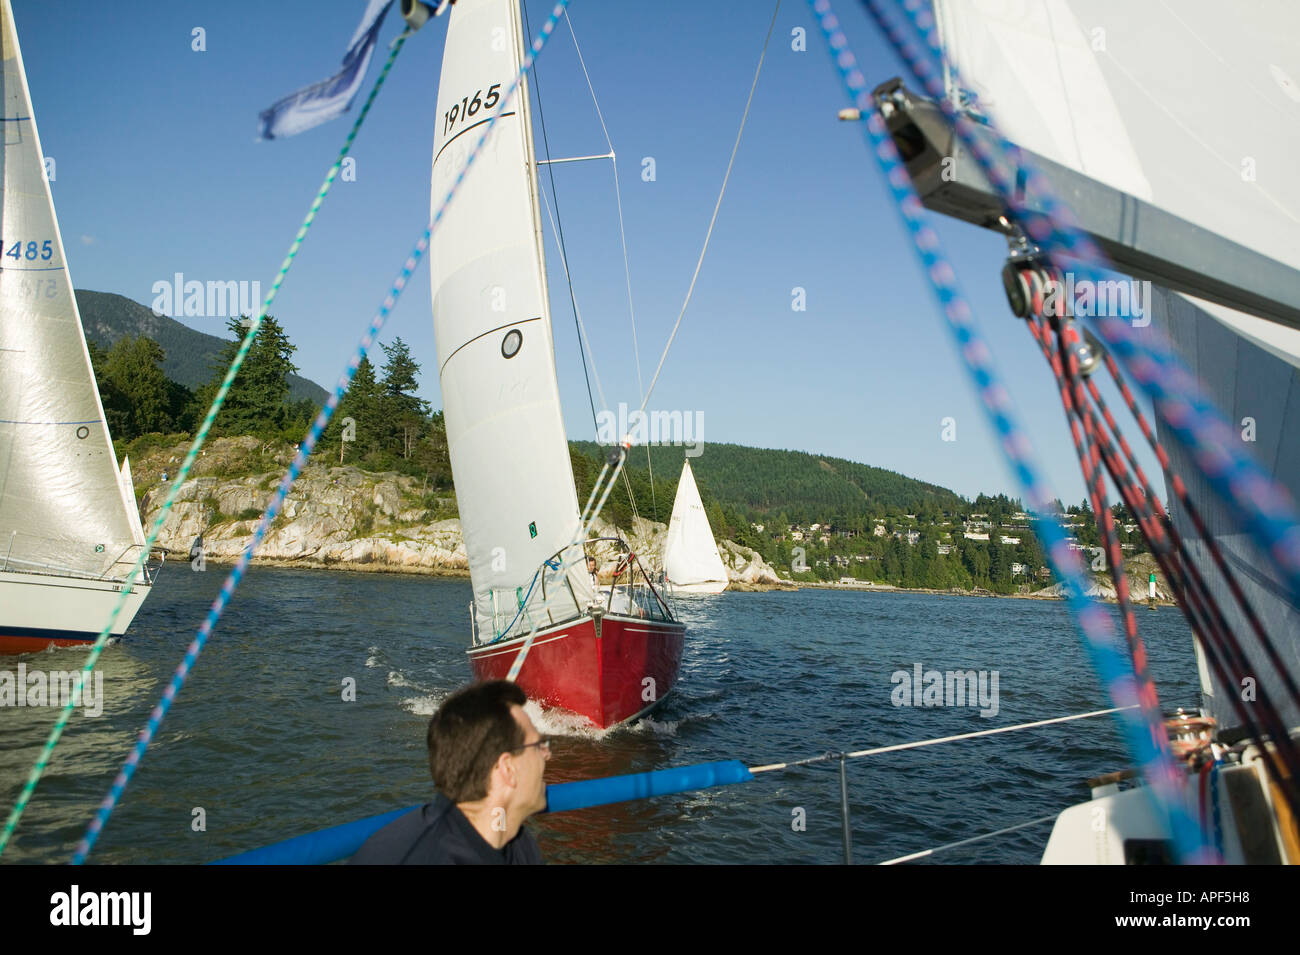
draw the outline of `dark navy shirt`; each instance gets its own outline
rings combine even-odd
[[[371,865],[542,864],[540,849],[532,835],[523,826],[513,839],[499,850],[487,843],[460,810],[443,795],[438,794],[434,801],[393,821],[373,835],[350,860],[350,864]]]

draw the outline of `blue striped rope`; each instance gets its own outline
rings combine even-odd
[[[262,540],[348,388],[360,363],[383,326],[428,246],[431,236],[463,182],[467,172],[482,150],[491,132],[513,97],[536,56],[546,44],[569,0],[558,0],[492,119],[474,146],[457,176],[393,283],[335,388],[313,424],[266,509],[248,545],[233,568],[139,738],[78,845],[71,861],[74,865],[83,863],[89,854],[203,648],[239,584],[255,550]]]
[[[868,120],[863,124],[869,150],[878,162],[923,269],[1005,455],[1036,516],[1035,527],[1046,546],[1048,558],[1065,584],[1065,597],[1080,626],[1087,651],[1107,693],[1117,707],[1126,707],[1118,717],[1130,746],[1146,774],[1160,811],[1167,819],[1179,853],[1185,860],[1208,861],[1199,826],[1189,808],[1182,778],[1168,754],[1168,742],[1158,711],[1154,722],[1139,695],[1130,661],[1120,649],[1109,613],[1086,595],[1086,580],[1077,554],[1069,548],[1063,533],[1053,521],[1040,516],[1049,513],[1054,496],[1040,478],[1027,437],[1015,419],[1010,398],[995,367],[990,350],[974,326],[972,312],[934,230],[922,221],[923,207],[866,86],[866,82],[828,0],[808,0],[850,100]],[[1136,704],[1144,707],[1142,717],[1127,708]]]
[[[1264,552],[1271,556],[1288,580],[1293,600],[1300,602],[1300,516],[1291,495],[1264,472],[1246,450],[1234,428],[1220,414],[1197,379],[1176,356],[1163,333],[1152,326],[1143,342],[1123,319],[1108,315],[1085,319],[1114,350],[1134,379],[1152,399],[1156,413],[1192,454],[1211,485]],[[989,125],[978,128],[991,132],[997,149],[992,152],[971,119],[946,98],[939,66],[946,59],[929,5],[917,0],[903,0],[906,15],[930,52],[929,58],[888,23],[879,0],[862,0],[930,95],[938,102],[986,176],[1028,234],[1063,273],[1073,269],[1093,283],[1108,281],[1105,256],[1078,227],[1069,207],[1058,199],[1041,172],[1027,161],[1022,151]],[[1032,193],[1043,210],[1029,209],[1025,197]],[[953,77],[960,83],[959,71],[948,62]]]
[[[306,236],[389,73],[411,30],[407,28],[394,41],[390,53],[298,231],[295,236],[255,320],[251,323],[171,485],[167,496],[133,566],[128,573],[107,621],[88,653],[85,663],[75,678],[74,689],[49,734],[0,833],[0,855],[4,851],[18,824],[73,713],[77,696],[107,643],[110,633],[150,555],[173,504],[195,461],[261,326]]]

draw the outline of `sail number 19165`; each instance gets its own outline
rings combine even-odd
[[[480,110],[485,108],[489,110],[495,107],[500,99],[500,84],[494,84],[488,88],[486,95],[479,89],[472,97],[466,96],[459,102],[454,104],[444,115],[444,136],[455,128],[456,124],[476,115]]]

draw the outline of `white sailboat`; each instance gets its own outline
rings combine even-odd
[[[1283,3],[1244,5],[1225,18],[1222,4],[1205,0],[1146,5],[1120,0],[981,1],[933,0],[944,49],[962,84],[948,76],[948,97],[962,109],[992,118],[1003,135],[1032,154],[1120,270],[1154,283],[1153,319],[1258,457],[1259,464],[1300,500],[1300,250],[1300,180],[1293,174],[1300,134],[1300,7]],[[1202,714],[1169,720],[1175,751],[1195,753],[1222,810],[1221,851],[1228,862],[1300,862],[1300,841],[1282,793],[1263,768],[1258,746],[1234,743],[1238,721],[1228,701],[1242,689],[1211,676],[1200,641],[1194,644],[1202,680]],[[1122,864],[1164,858],[1166,835],[1140,787],[1122,790],[1123,771],[1091,780],[1093,800],[1060,814],[1042,861]],[[1292,676],[1300,672],[1300,614],[1278,572],[1233,520],[1186,449],[1163,434],[1175,475],[1179,476]],[[904,147],[911,171],[929,207],[986,227],[998,228],[982,177],[958,156],[939,184],[916,139]],[[1259,642],[1220,575],[1207,573],[1211,592],[1252,662],[1264,659]],[[896,143],[927,124],[925,105],[894,87],[883,91]],[[1208,541],[1172,493],[1171,516],[1197,566],[1211,567]],[[1267,689],[1286,728],[1300,726],[1300,713],[1278,674],[1265,667],[1253,676]],[[934,138],[939,155],[954,155]]]
[[[663,564],[666,578],[675,592],[711,594],[721,593],[727,588],[729,581],[728,573],[719,553],[688,459],[684,464],[675,497],[674,505],[664,545]]]
[[[118,468],[92,369],[55,214],[10,2],[1,0],[0,42],[3,46],[2,201],[0,208],[0,653],[19,653],[94,641],[107,621],[144,542],[127,461]],[[111,633],[124,634],[151,589],[149,574],[133,585]]]
[[[429,255],[438,363],[450,456],[473,589],[471,665],[479,679],[513,676],[531,698],[578,713],[602,727],[625,721],[660,702],[677,680],[684,630],[630,553],[620,566],[620,594],[634,577],[642,585],[629,603],[617,605],[597,591],[586,569],[578,504],[558,390],[544,262],[528,83],[522,82],[430,240]],[[467,157],[520,71],[524,41],[518,0],[459,0],[451,10],[438,93],[432,168],[432,205],[437,210],[462,171]]]

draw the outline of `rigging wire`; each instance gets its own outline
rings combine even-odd
[[[91,674],[139,574],[149,557],[175,500],[191,469],[274,300],[295,258],[396,59],[412,30],[408,25],[391,45],[390,53],[296,235],[256,317],[251,323],[214,397],[211,405],[178,471],[136,562],[128,574],[107,622],[89,652],[86,662],[75,678],[73,690],[49,735],[0,833],[0,856],[8,844],[63,732],[69,721],[87,677]]]
[[[584,337],[578,318],[578,312],[571,274],[567,264],[567,256],[560,217],[558,195],[555,184],[553,166],[549,161],[551,159],[543,109],[539,70],[534,62],[532,73],[537,95],[538,123],[541,129],[551,190],[555,203],[555,215],[552,220],[552,226],[555,231],[575,320],[575,325],[579,332],[579,351],[582,362],[594,427],[599,435],[599,427],[591,389],[591,381],[588,375],[587,358],[583,348]],[[531,36],[531,31],[526,2],[521,2],[520,7],[523,13],[525,34]],[[606,402],[602,391],[602,404],[607,407]],[[594,352],[591,364],[594,372]],[[547,211],[550,216],[550,208],[548,204]]]
[[[1261,622],[1242,590],[1238,581],[1227,565],[1217,541],[1209,531],[1198,509],[1193,502],[1181,477],[1172,471],[1169,455],[1151,427],[1111,355],[1103,349],[1102,358],[1107,370],[1161,466],[1166,482],[1192,520],[1199,538],[1204,542],[1216,565],[1274,668],[1283,680],[1292,699],[1300,706],[1300,689],[1264,630]],[[1090,380],[1089,388],[1105,415],[1111,417],[1094,385]],[[1153,499],[1159,516],[1164,516],[1158,499]],[[1132,452],[1126,448],[1126,453],[1135,468],[1139,467],[1133,459]]]
[[[1009,396],[992,361],[992,355],[973,322],[973,313],[935,231],[921,220],[922,206],[897,149],[877,110],[863,75],[828,0],[808,0],[850,103],[869,119],[863,124],[869,152],[877,161],[927,279],[992,426],[1033,510],[1045,515],[1053,498],[1042,481],[1027,438],[1014,417]],[[1120,706],[1128,706],[1136,697],[1131,667],[1116,647],[1110,617],[1088,596],[1078,556],[1067,547],[1061,528],[1040,516],[1037,525],[1050,559],[1065,583],[1070,608],[1076,617],[1092,662],[1109,696]],[[1185,800],[1179,771],[1172,760],[1161,714],[1143,706],[1143,716],[1133,720],[1127,711],[1121,722],[1129,744],[1147,776],[1159,812],[1166,817],[1180,855],[1189,860],[1202,861],[1213,857]],[[889,40],[899,47],[904,45],[887,20],[878,19]]]
[[[1215,406],[1198,380],[1174,354],[1166,337],[1153,329],[1140,341],[1126,322],[1111,315],[1086,319],[1092,329],[1115,350],[1133,378],[1152,399],[1157,414],[1184,446],[1198,458],[1204,477],[1284,575],[1293,600],[1300,601],[1300,519],[1290,495],[1258,466]],[[1022,151],[990,126],[981,125],[982,136],[971,119],[944,98],[934,63],[947,61],[930,14],[917,0],[903,0],[907,19],[934,61],[909,42],[885,15],[880,0],[861,0],[929,96],[933,96],[974,160],[1017,221],[1062,272],[1073,268],[1090,282],[1106,281],[1105,258],[1093,241],[1076,226],[1073,214]],[[1028,205],[1027,197],[1033,195],[1035,206]]]
[[[941,852],[968,845],[1042,824],[1056,819],[1058,815],[1052,814],[995,831],[960,840],[917,852],[879,862],[877,865],[894,865],[917,860]]]
[[[644,413],[651,395],[656,385],[683,319],[698,279],[741,141],[763,65],[767,49],[779,14],[780,0],[777,0],[760,56],[737,135],[699,257],[684,301],[653,376],[643,398],[640,411]]]
[[[88,856],[165,717],[244,574],[254,552],[272,523],[296,479],[336,410],[358,367],[391,313],[423,255],[428,250],[430,239],[501,116],[505,113],[535,57],[544,48],[569,0],[558,1],[527,54],[497,109],[468,155],[456,178],[404,263],[332,393],[313,424],[261,518],[252,538],[229,575],[129,756],[119,772],[108,794],[89,824],[71,860],[73,864],[82,864]]]
[[[579,307],[574,296],[572,283],[569,279],[569,286],[572,306],[579,337],[579,348],[581,353],[585,345],[586,352],[590,354],[591,377],[595,379],[596,391],[601,397],[602,406],[608,409],[608,403],[599,376],[594,353],[589,341]],[[539,190],[543,206],[557,241],[560,246],[560,259],[567,280],[570,274],[566,255],[559,236],[558,226],[545,191]],[[584,352],[584,375],[587,368],[587,358]],[[593,405],[593,424],[596,425],[596,413]],[[589,399],[591,383],[588,379]]]
[[[780,6],[780,0],[777,0],[753,80],[736,139],[701,252],[686,298],[639,410],[643,414],[681,323],[695,286],[727,185],[751,107],[755,91]],[[584,509],[576,532],[569,546],[578,544],[589,536],[592,524],[599,516],[624,468],[631,443],[630,435],[624,435],[623,439],[610,450],[600,475],[594,485],[587,505]],[[512,669],[516,669],[531,647],[531,636],[521,649]],[[609,484],[601,487],[607,475]]]
[[[1143,533],[1218,678],[1226,685],[1239,685],[1239,676],[1259,672],[1251,666],[1173,524],[1164,524],[1164,510],[1137,463],[1132,461],[1146,491],[1140,496],[1125,464],[1116,456],[1112,434],[1122,443],[1131,460],[1132,455],[1090,376],[1086,395],[1075,350],[1081,342],[1072,324],[1063,320],[1056,335],[1057,347],[1053,349],[1051,324],[1043,317],[1041,292],[1047,273],[1021,272],[1033,290],[1027,324],[1053,370],[1068,417],[1085,416],[1088,433],[1096,436],[1095,448],[1099,448],[1108,473],[1130,510],[1137,516]],[[1248,709],[1236,695],[1229,695],[1233,708],[1260,744],[1264,763],[1290,804],[1300,814],[1300,799],[1289,781],[1300,777],[1300,758],[1266,690],[1260,686],[1256,705]],[[1266,734],[1250,710],[1257,708],[1275,743],[1278,758],[1288,767],[1285,773],[1278,769],[1273,753],[1262,743]],[[1144,679],[1146,654],[1139,639],[1130,643],[1135,673]],[[1111,571],[1117,587],[1128,584],[1120,565],[1112,563]],[[1081,464],[1088,473],[1085,451],[1079,446],[1077,426],[1071,423]],[[1099,420],[1088,396],[1104,414],[1109,433]],[[1237,676],[1229,676],[1224,666],[1231,663]],[[1106,513],[1108,531],[1112,514]],[[1136,621],[1131,624],[1136,637]]]
[[[1117,352],[1133,377],[1152,398],[1156,412],[1176,437],[1196,456],[1203,475],[1288,580],[1292,594],[1300,598],[1300,523],[1289,495],[1244,452],[1234,434],[1197,379],[1174,354],[1165,336],[1155,331],[1144,341],[1138,339],[1126,322],[1113,316],[1085,317],[1101,338]],[[886,15],[881,0],[861,0],[928,95],[933,96],[958,135],[1009,210],[1008,214],[1039,247],[1060,273],[1075,269],[1091,282],[1105,280],[1105,256],[1076,224],[1072,213],[1022,151],[990,125],[983,127],[986,138],[978,134],[972,120],[943,97],[943,89],[936,77],[935,61],[948,64],[931,14],[915,0],[903,0],[901,6],[921,45],[909,41]],[[1279,748],[1291,748],[1285,731],[1276,741]],[[953,76],[960,80],[955,66],[947,65]],[[1007,173],[1016,169],[1015,183]],[[926,47],[933,60],[921,52]],[[1034,196],[1034,207],[1025,197]]]
[[[639,345],[630,275],[630,267],[616,155],[605,121],[572,24],[571,11],[567,11],[565,19],[570,31],[578,58],[609,150],[612,166],[628,304],[639,398],[644,399],[645,392],[639,350]],[[647,467],[649,471],[654,519],[658,521],[657,500],[649,440],[646,444]]]

